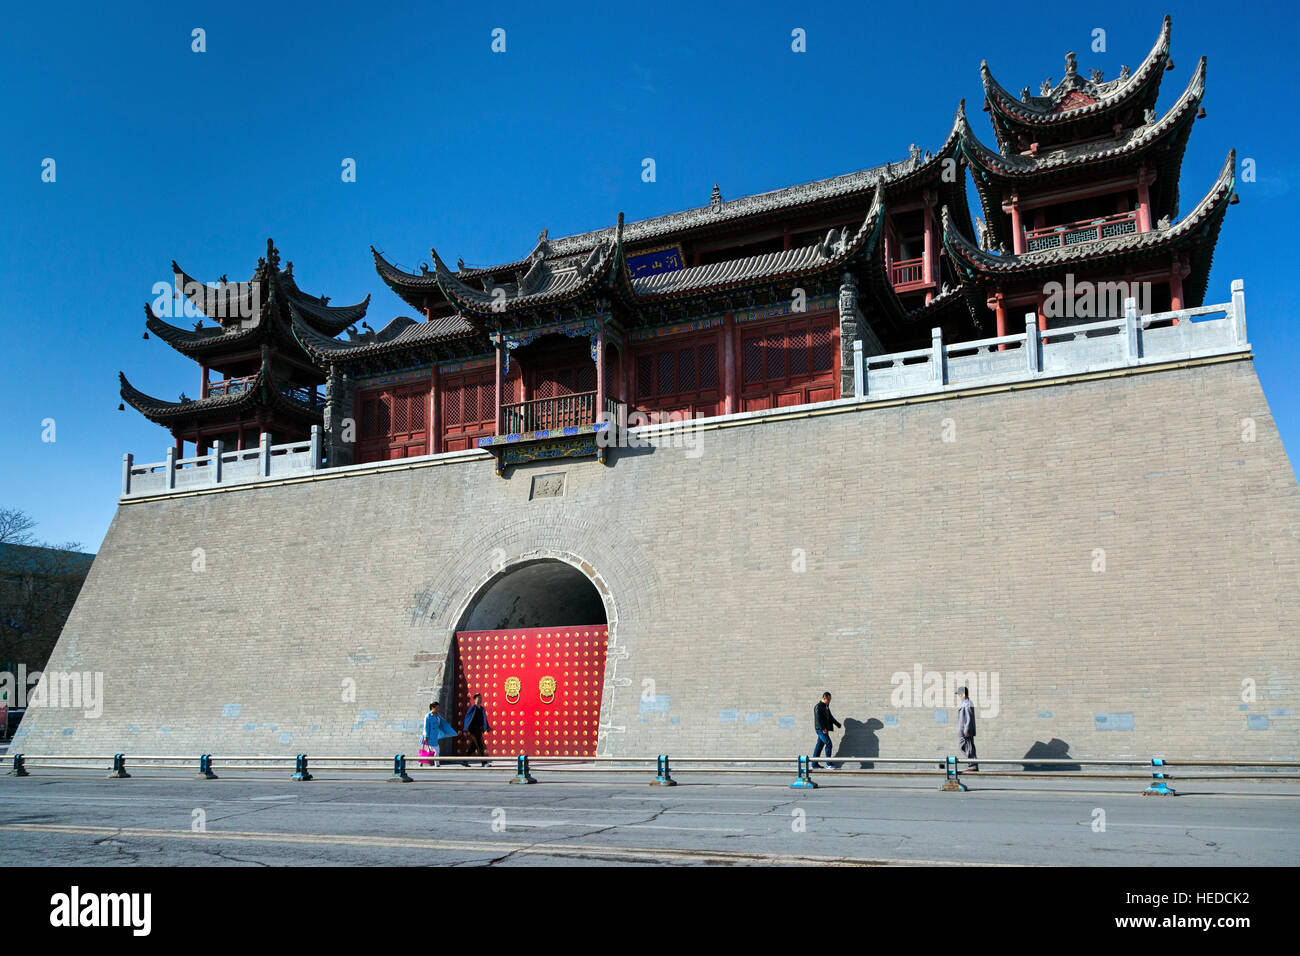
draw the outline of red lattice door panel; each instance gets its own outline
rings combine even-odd
[[[607,625],[585,626],[457,632],[455,646],[455,727],[461,728],[474,693],[482,694],[492,731],[483,738],[488,755],[593,756],[596,752],[608,637]],[[458,753],[465,753],[469,738],[463,733],[458,741]]]

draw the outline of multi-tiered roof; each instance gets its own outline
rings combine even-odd
[[[322,420],[321,401],[315,390],[325,377],[292,333],[295,321],[330,339],[363,320],[370,298],[351,306],[331,306],[327,297],[305,294],[296,284],[291,261],[282,270],[278,251],[268,238],[266,256],[259,259],[250,281],[230,283],[224,277],[212,286],[197,281],[172,262],[177,297],[183,294],[203,316],[190,330],[168,323],[146,303],[146,330],[200,365],[205,373],[199,397],[169,401],[140,392],[120,373],[121,397],[151,420],[187,438],[208,430],[238,427],[242,423],[277,426],[286,440],[294,440]],[[222,382],[207,384],[208,370],[224,375]]]

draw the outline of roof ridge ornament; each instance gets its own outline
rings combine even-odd
[[[723,201],[723,199],[717,182],[714,182],[710,200],[710,204],[711,208],[714,213],[720,213]]]

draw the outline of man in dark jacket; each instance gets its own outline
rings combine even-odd
[[[813,756],[814,762],[821,754],[824,747],[828,762],[832,754],[832,743],[829,735],[831,730],[842,726],[834,717],[830,709],[831,693],[826,691],[815,707],[814,714],[815,729],[818,741],[815,748]],[[815,761],[812,765],[812,769],[823,769]],[[827,762],[825,769],[837,769]]]
[[[483,734],[491,730],[482,701],[481,694],[475,694],[473,698],[473,705],[467,710],[463,728],[468,734],[471,740],[467,755],[473,757],[476,753],[481,756],[485,756],[485,749],[483,741]],[[486,767],[489,761],[483,760],[481,765]]]

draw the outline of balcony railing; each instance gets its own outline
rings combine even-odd
[[[596,392],[592,391],[545,399],[539,399],[502,406],[502,425],[504,434],[512,434],[594,424],[596,420]]]
[[[207,383],[205,397],[214,397],[246,392],[257,376],[246,376]]]
[[[896,286],[905,284],[916,283],[923,281],[924,275],[924,261],[923,258],[895,261],[891,266],[891,283]]]
[[[280,390],[285,396],[298,403],[314,407],[319,406],[324,402],[318,388],[314,386],[281,385]]]
[[[1026,231],[1026,251],[1033,252],[1053,248],[1064,247],[1137,232],[1137,213],[1133,211],[1105,217]]]

